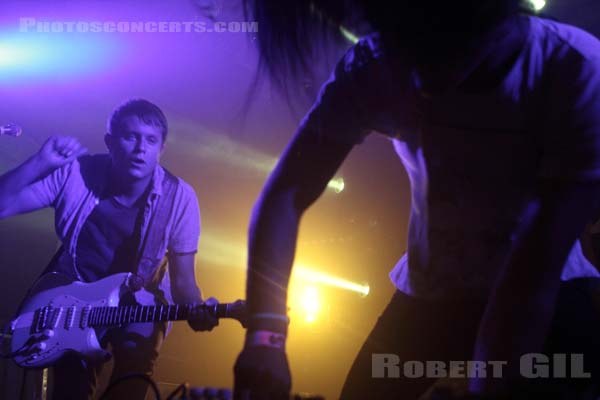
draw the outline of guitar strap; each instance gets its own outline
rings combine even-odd
[[[155,211],[151,217],[144,237],[140,239],[140,245],[138,249],[138,259],[136,271],[136,275],[141,280],[135,286],[140,286],[158,285],[166,268],[166,264],[165,257],[157,258],[157,251],[161,246],[164,240],[167,223],[174,208],[175,196],[179,182],[176,177],[166,170],[163,180],[163,191],[155,207]]]

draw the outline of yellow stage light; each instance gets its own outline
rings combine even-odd
[[[300,300],[305,317],[305,321],[310,323],[315,322],[318,313],[321,307],[319,295],[318,290],[315,286],[309,285],[304,288],[304,291]]]
[[[297,278],[309,281],[316,283],[323,284],[360,293],[361,295],[366,296],[369,294],[370,289],[368,284],[360,284],[321,272],[313,268],[309,268],[304,266],[299,265],[294,268],[294,276]]]
[[[333,190],[337,193],[341,193],[344,190],[345,186],[345,182],[343,178],[335,178],[329,181],[327,186],[328,188]]]

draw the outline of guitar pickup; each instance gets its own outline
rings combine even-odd
[[[52,310],[51,311],[51,315],[49,323],[44,327],[47,328],[52,329],[56,329],[63,311],[63,307],[59,307]]]
[[[76,309],[76,308],[77,307],[73,306],[67,308],[67,312],[64,326],[66,330],[70,330],[73,326]]]
[[[48,318],[49,313],[52,311],[52,307],[47,306],[39,309],[35,311],[34,316],[34,320],[31,326],[31,333],[37,333],[42,331],[47,328]]]
[[[83,329],[87,328],[89,323],[89,319],[92,307],[90,306],[86,306],[82,308],[82,310],[79,327]]]

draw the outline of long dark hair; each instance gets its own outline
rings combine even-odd
[[[259,23],[259,30],[257,38],[262,68],[280,87],[289,79],[310,71],[314,61],[315,47],[325,39],[339,40],[341,36],[340,29],[342,25],[351,30],[365,28],[380,32],[384,45],[391,51],[400,49],[412,53],[426,61],[428,57],[434,58],[449,47],[463,44],[476,37],[502,19],[517,12],[522,8],[521,0],[397,0],[393,2],[380,0],[244,0],[246,15]]]

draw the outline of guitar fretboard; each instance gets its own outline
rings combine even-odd
[[[204,304],[200,305],[195,304],[181,305],[158,305],[146,306],[138,305],[107,307],[78,306],[62,307],[45,306],[35,311],[31,325],[31,333],[39,333],[46,329],[54,329],[60,326],[64,329],[70,329],[74,327],[84,328],[106,326],[116,326],[130,323],[187,320],[191,320],[202,317],[205,312],[211,313],[217,318],[232,318],[238,320],[244,325],[245,315],[245,303],[223,303],[209,306]]]
[[[106,307],[94,307],[90,309],[87,318],[88,326],[110,326],[130,323],[167,321],[186,320],[191,319],[197,308],[204,306],[192,305],[161,305],[147,306],[134,305],[130,306]],[[219,307],[217,307],[217,316],[219,316]]]

